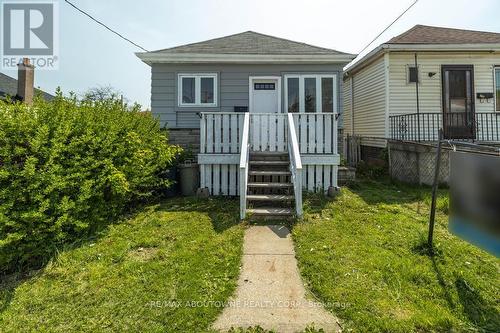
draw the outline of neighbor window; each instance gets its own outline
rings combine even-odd
[[[412,66],[408,66],[408,73],[407,75],[408,79],[408,83],[416,83],[418,80],[419,82],[418,71],[418,67]]]
[[[297,112],[318,113],[325,112],[334,113],[336,90],[336,74],[317,74],[304,74],[302,75],[285,75],[285,93],[287,109],[288,113]]]
[[[496,111],[500,112],[500,67],[496,67],[495,70],[495,95]]]
[[[202,106],[213,107],[217,106],[217,74],[178,74],[178,88],[179,86],[178,96],[179,106]]]

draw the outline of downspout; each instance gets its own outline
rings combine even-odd
[[[420,115],[419,96],[419,72],[418,65],[417,54],[416,52],[414,56],[416,75],[416,99],[417,119],[417,139],[419,143],[420,141]]]
[[[354,113],[354,77],[352,74],[350,77],[350,93],[351,101],[350,105],[351,109],[351,134],[354,136]]]
[[[420,141],[420,116],[419,95],[419,73],[418,66],[417,53],[415,53],[414,57],[415,61],[416,75],[416,97],[417,119],[417,139],[419,143]],[[417,175],[418,179],[417,180],[419,185],[421,185],[420,164],[420,153],[417,152],[417,163],[416,167],[417,171]]]

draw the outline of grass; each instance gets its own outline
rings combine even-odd
[[[427,234],[430,200],[430,189],[405,186],[373,181],[365,181],[350,189],[345,188],[337,199],[329,200],[321,196],[311,196],[305,199],[305,219],[294,227],[293,233],[300,270],[311,291],[342,319],[345,330],[359,332],[442,332],[447,331],[500,332],[500,307],[498,301],[500,295],[499,264],[498,259],[450,234],[447,230],[448,208],[447,191],[440,191],[435,238],[435,254],[430,256],[425,245]]]
[[[201,200],[183,198],[170,200],[162,205],[150,206],[135,216],[109,228],[98,237],[63,251],[47,266],[42,270],[23,277],[17,276],[4,277],[0,287],[0,332],[118,332],[122,331],[153,332],[206,332],[222,309],[215,301],[226,301],[235,289],[242,251],[243,227],[238,220],[238,201],[217,199]]]

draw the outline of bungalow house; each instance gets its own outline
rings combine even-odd
[[[500,109],[500,33],[484,32],[418,25],[379,46],[362,58],[346,68],[344,75],[344,132],[349,135],[361,136],[361,157],[365,160],[376,157],[380,150],[387,146],[387,139],[410,141],[436,141],[438,137],[438,129],[443,128],[444,138],[466,140],[482,143],[500,143],[499,121]]]
[[[247,202],[254,207],[251,212],[257,215],[288,215],[294,211],[286,206],[295,200],[295,213],[301,215],[302,188],[309,190],[324,190],[337,185],[337,171],[339,163],[337,148],[338,115],[341,109],[342,68],[356,56],[350,54],[249,31],[201,42],[155,51],[136,54],[142,61],[151,66],[152,76],[152,90],[151,101],[152,113],[168,128],[171,142],[182,142],[198,151],[198,163],[200,167],[200,187],[205,188],[213,195],[240,195],[242,218],[247,214]]]

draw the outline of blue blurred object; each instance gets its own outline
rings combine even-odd
[[[450,157],[450,208],[449,229],[452,233],[469,242],[499,257],[500,253],[500,156],[467,152],[451,152]]]

